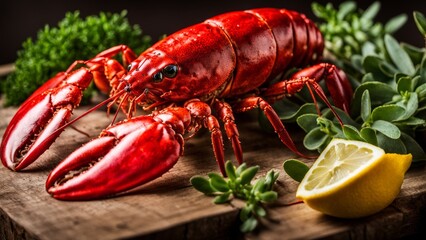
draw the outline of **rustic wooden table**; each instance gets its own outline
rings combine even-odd
[[[212,204],[212,198],[205,196],[192,188],[189,181],[190,177],[196,175],[204,175],[212,171],[218,171],[211,148],[208,134],[202,134],[186,142],[185,153],[173,169],[160,178],[123,196],[104,200],[71,202],[55,200],[46,193],[44,186],[47,175],[57,163],[74,149],[90,139],[88,137],[70,128],[64,132],[61,136],[39,160],[23,172],[16,173],[0,166],[0,239],[82,239],[211,239],[307,239],[320,238],[343,239],[392,239],[404,237],[425,237],[426,199],[426,170],[424,166],[413,168],[408,171],[400,194],[392,205],[379,213],[369,217],[353,220],[344,220],[326,216],[309,208],[303,204],[284,206],[294,200],[297,183],[289,178],[282,169],[283,160],[297,157],[283,146],[275,134],[266,133],[260,129],[252,114],[238,115],[237,121],[240,131],[245,160],[250,165],[259,165],[263,175],[273,167],[281,172],[276,186],[279,196],[278,202],[267,207],[269,217],[256,232],[244,235],[239,232],[238,207],[242,206],[242,202],[235,201],[231,204],[218,205]],[[101,129],[111,121],[103,111],[96,111],[75,123],[75,127],[93,136],[97,136]],[[0,106],[0,137],[17,108],[6,108]],[[234,159],[229,143],[225,141],[227,159]],[[81,114],[85,107],[74,112],[76,116]]]

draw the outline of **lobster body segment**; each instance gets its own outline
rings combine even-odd
[[[195,25],[183,29],[158,42],[142,54],[133,62],[126,80],[131,85],[132,95],[140,95],[147,89],[164,99],[168,101],[184,101],[193,97],[204,98],[209,98],[218,96],[226,98],[233,97],[252,91],[291,67],[297,67],[318,62],[324,47],[322,36],[312,22],[303,15],[289,10],[281,9],[264,8],[245,11],[239,11],[222,14]],[[160,82],[152,83],[152,77],[170,64],[179,66],[179,73],[172,78],[165,78]]]
[[[236,62],[238,67],[234,68],[234,73],[230,88],[221,94],[223,96],[229,96],[242,94],[254,89],[261,85],[269,76],[274,65],[277,56],[277,52],[275,40],[271,30],[267,24],[255,15],[248,12],[236,12],[232,14],[222,14],[206,21],[207,22],[219,26],[228,37],[230,42],[235,46],[235,53],[237,58]]]
[[[128,118],[107,128],[95,139],[73,152],[51,172],[46,183],[46,190],[55,198],[66,200],[82,200],[106,197],[124,192],[159,177],[175,165],[184,148],[184,138],[190,138],[202,128],[207,128],[210,132],[213,151],[220,170],[225,175],[222,125],[231,144],[237,161],[241,164],[243,160],[243,153],[233,112],[242,112],[258,108],[265,114],[280,139],[291,151],[302,157],[308,157],[297,148],[271,104],[290,95],[295,94],[306,86],[315,100],[314,91],[331,110],[342,125],[341,121],[318,82],[324,80],[329,94],[335,105],[348,113],[353,90],[345,74],[334,65],[320,62],[324,48],[323,37],[313,22],[300,13],[284,9],[261,8],[221,14],[167,36],[138,56],[126,45],[119,45],[105,50],[89,60],[76,60],[65,73],[60,73],[43,86],[20,107],[3,136],[0,155],[3,165],[13,170],[22,170],[46,150],[69,122],[73,109],[79,104],[83,90],[93,81],[100,90],[110,94],[109,98],[94,108],[108,104],[108,111],[115,102]],[[138,106],[151,111],[149,115],[134,117]],[[287,70],[298,69],[289,79],[283,79]],[[122,57],[121,63],[114,58],[120,53]]]

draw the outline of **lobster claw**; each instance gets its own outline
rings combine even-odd
[[[73,110],[81,101],[82,90],[88,86],[93,76],[86,69],[81,69],[68,76],[62,72],[50,80],[28,99],[21,106],[18,110],[8,126],[3,136],[0,155],[3,165],[12,170],[19,171],[26,167],[37,159],[54,141],[59,135],[61,131],[55,131],[65,125],[70,118]]]
[[[49,95],[40,95],[27,104],[22,106],[16,114],[4,135],[2,144],[1,157],[3,165],[13,170],[18,171],[24,168],[37,159],[54,140],[59,133],[57,133],[53,136],[48,141],[44,141],[51,133],[65,123],[70,118],[71,114],[69,110],[65,108],[58,111],[53,115],[53,113],[49,105]],[[42,132],[41,130],[42,126],[46,126]]]
[[[53,170],[48,177],[46,184],[46,190],[55,198],[63,200],[86,200],[103,198],[129,190],[159,177],[173,167],[182,153],[183,138],[173,130],[170,125],[156,121],[152,116],[140,116],[117,124],[104,130],[99,137],[82,146],[70,155]]]

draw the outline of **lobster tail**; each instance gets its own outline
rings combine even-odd
[[[232,84],[222,94],[222,96],[235,96],[254,89],[262,85],[266,79],[273,79],[285,69],[292,67],[299,67],[318,62],[324,47],[322,36],[314,23],[303,15],[296,12],[284,9],[261,8],[247,11],[226,13],[207,20],[206,22],[220,27],[228,38],[233,47],[236,57],[236,64],[234,72]]]
[[[298,67],[312,64],[318,62],[322,54],[324,48],[324,44],[322,36],[315,24],[303,14],[294,11],[283,9],[261,8],[262,9],[247,10],[246,12],[254,14],[260,19],[265,22],[272,32],[277,47],[276,56],[276,60],[270,76],[275,77],[285,69],[292,67]]]

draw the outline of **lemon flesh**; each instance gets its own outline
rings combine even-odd
[[[412,160],[411,154],[387,154],[380,148],[365,142],[351,140],[333,139],[320,155],[305,176],[300,184],[296,193],[296,197],[301,199],[310,207],[331,216],[346,218],[355,218],[367,216],[378,212],[390,205],[399,193],[402,185],[405,173],[408,169]]]

